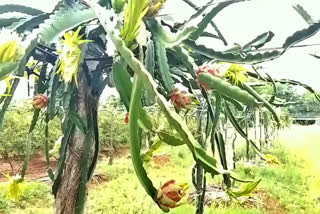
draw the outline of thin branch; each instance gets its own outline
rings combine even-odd
[[[226,47],[228,44],[226,40],[219,29],[218,28],[216,24],[212,21],[210,21],[211,26],[212,26],[217,33],[221,41],[223,42]],[[191,7],[197,11],[201,10],[199,9],[202,8],[204,7],[197,7],[194,3],[189,0],[182,0],[186,3]],[[210,6],[208,5],[213,4],[211,0],[207,5],[204,6]]]
[[[246,51],[249,52],[255,52],[266,51],[281,50],[285,48],[282,47],[273,47],[269,48],[263,48],[254,50]],[[305,47],[320,46],[320,43],[316,43],[312,44],[298,45],[291,46],[290,48],[301,48]],[[320,56],[319,57],[320,59]]]
[[[199,7],[190,0],[182,0],[191,7],[195,9],[199,9],[197,8]]]
[[[309,55],[314,57],[318,59],[320,59],[320,56],[318,55],[313,54],[309,54]]]
[[[225,1],[220,1],[210,2],[202,6],[198,6],[194,8],[197,9],[199,9],[200,8],[209,6],[214,5],[221,4],[219,3],[232,2],[236,2],[234,3],[238,2],[253,1],[253,0],[223,0]],[[256,1],[258,0],[255,0]]]
[[[273,79],[274,82],[278,82],[282,84],[289,84],[303,87],[307,90],[313,94],[314,94],[315,98],[320,102],[320,97],[314,89],[308,85],[295,80],[285,79]],[[255,73],[251,72],[247,72],[249,76],[253,77],[257,79],[259,79],[259,76]],[[264,78],[265,81],[271,82],[271,80],[267,78]]]

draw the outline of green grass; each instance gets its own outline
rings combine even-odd
[[[105,162],[99,164],[97,171],[107,174],[111,180],[98,186],[100,188],[93,188],[89,196],[88,204],[89,206],[88,211],[93,214],[100,213],[116,214],[121,213],[134,213],[138,214],[147,213],[162,213],[149,196],[145,192],[134,173],[130,158],[122,158],[121,159],[115,160],[113,165],[109,165]],[[151,162],[145,165],[153,182],[156,187],[170,179],[174,179],[182,183],[186,182],[191,184],[190,176],[185,175],[191,173],[192,161],[186,149],[177,148],[163,147],[160,152],[167,154],[170,150],[171,161],[167,166],[160,167]],[[183,205],[171,213],[186,213],[185,211],[186,207]],[[191,208],[188,205],[188,210]]]
[[[320,146],[318,142],[320,138],[320,134],[317,130],[313,130],[309,128],[293,126],[291,130],[285,131],[280,135],[279,142],[275,143],[273,148],[270,152],[276,156],[282,164],[278,166],[248,166],[240,161],[237,163],[239,176],[249,178],[262,178],[259,188],[269,192],[286,209],[288,214],[316,214],[320,213],[320,204],[317,198],[320,197],[320,179],[319,160]],[[121,159],[116,159],[112,165],[108,165],[108,160],[103,160],[98,164],[96,172],[106,175],[108,181],[90,185],[90,193],[88,199],[88,214],[138,214],[142,213],[155,214],[162,213],[152,200],[145,192],[134,173],[130,158],[125,155]],[[193,160],[186,147],[175,147],[163,146],[157,155],[167,154],[171,157],[170,162],[163,166],[156,165],[153,161],[146,164],[147,170],[156,188],[168,180],[173,179],[182,183],[187,182],[192,188],[191,176],[191,172],[193,164]],[[50,193],[50,189],[49,185],[38,183],[31,183],[27,185],[25,194],[21,200],[16,203],[12,202],[5,198],[4,191],[5,185],[0,186],[0,213],[11,213],[15,214],[30,213],[36,214],[53,213],[53,199]],[[264,210],[256,208],[244,208],[235,203],[230,207],[213,208],[206,207],[205,214],[268,214]],[[194,205],[187,203],[177,208],[173,209],[170,213],[175,214],[191,214],[195,213]],[[207,179],[211,183],[216,183],[221,181],[220,177],[215,179]]]
[[[262,181],[259,188],[263,188],[273,195],[280,202],[282,206],[286,208],[290,214],[320,214],[320,163],[320,146],[319,142],[320,136],[319,128],[313,127],[292,126],[292,128],[281,133],[278,141],[273,146],[273,148],[270,152],[276,156],[281,163],[279,166],[252,166],[250,167],[246,166],[242,163],[239,164],[238,170],[241,174],[251,176],[252,178],[261,177]]]
[[[51,194],[51,187],[47,184],[36,182],[28,182],[25,184],[25,188],[23,196],[17,202],[9,200],[6,196],[6,193],[8,186],[7,182],[0,185],[0,213],[25,214],[45,213],[47,214],[54,213],[52,208],[53,204],[53,197]]]

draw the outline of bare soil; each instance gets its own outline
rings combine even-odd
[[[171,159],[171,156],[166,154],[160,154],[158,155],[153,155],[152,157],[153,161],[156,165],[163,166],[164,166],[170,163]]]
[[[265,191],[260,190],[262,191],[257,192],[257,196],[263,201],[263,206],[266,211],[271,214],[287,214],[287,212],[285,208],[279,203],[279,200],[278,200]]]
[[[27,171],[26,179],[29,180],[36,180],[48,176],[47,171],[48,167],[46,161],[45,155],[41,154],[36,154],[31,157]],[[19,157],[14,159],[9,157],[9,161],[4,160],[0,158],[0,182],[5,181],[7,180],[6,176],[8,172],[12,175],[16,175],[16,174],[20,173],[23,165],[23,157]],[[57,162],[56,158],[55,160],[53,157],[50,161],[50,167],[54,169],[55,169]]]
[[[46,161],[45,154],[36,154],[31,157],[28,167],[26,175],[26,180],[38,180],[48,176],[47,171],[48,167]],[[7,180],[6,176],[8,172],[12,175],[20,174],[23,164],[24,158],[25,157],[22,156],[18,157],[10,157],[8,161],[0,158],[0,183]],[[115,151],[112,149],[101,149],[100,154],[102,155],[99,157],[106,157],[110,158],[110,160],[118,158],[125,156],[129,154],[129,148],[125,147],[120,147]],[[50,166],[54,172],[58,161],[54,158],[50,158]],[[96,179],[100,181],[107,181],[109,180],[102,175],[98,175],[101,177]]]

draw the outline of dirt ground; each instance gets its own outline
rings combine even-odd
[[[29,180],[36,180],[48,176],[47,171],[48,167],[46,161],[45,155],[41,154],[36,154],[31,157],[27,171],[26,179]],[[11,176],[15,175],[18,173],[20,173],[23,165],[23,158],[20,157],[15,159],[10,158],[10,160],[8,161],[1,159],[0,162],[0,182],[6,181],[7,180],[6,176],[8,172],[9,172]],[[50,160],[50,167],[54,169],[57,163],[58,162],[54,158]]]
[[[285,208],[280,204],[278,200],[273,197],[268,193],[264,191],[259,191],[258,193],[257,191],[257,196],[262,200],[264,209],[269,213],[272,214],[286,214],[287,212]]]
[[[38,180],[48,176],[47,171],[48,167],[46,161],[45,154],[36,154],[31,157],[27,171],[26,176],[26,180]],[[0,183],[7,180],[6,176],[9,171],[11,176],[15,175],[18,173],[20,173],[23,165],[24,157],[18,157],[16,158],[11,158],[7,161],[3,159],[0,159]],[[117,148],[116,152],[112,149],[100,149],[100,157],[110,157],[111,162],[114,159],[122,157],[127,155],[130,153],[129,148]],[[50,162],[50,166],[54,171],[57,163],[57,159],[51,157]]]

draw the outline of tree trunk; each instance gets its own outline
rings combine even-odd
[[[68,140],[66,151],[66,157],[64,163],[61,181],[58,185],[58,188],[55,199],[56,214],[69,214],[80,213],[84,213],[84,206],[86,200],[87,190],[87,183],[91,176],[96,161],[98,149],[95,145],[98,142],[97,124],[94,123],[97,121],[97,111],[98,99],[92,95],[90,88],[88,85],[87,79],[84,73],[84,69],[80,69],[79,74],[79,87],[76,93],[77,99],[77,112],[81,118],[85,121],[88,127],[93,124],[93,129],[88,128],[88,135],[84,134],[82,131],[75,127]],[[88,161],[83,164],[86,155],[88,155]],[[77,205],[78,199],[82,201]],[[79,208],[79,204],[82,204],[83,206]],[[83,185],[80,193],[80,186]]]

